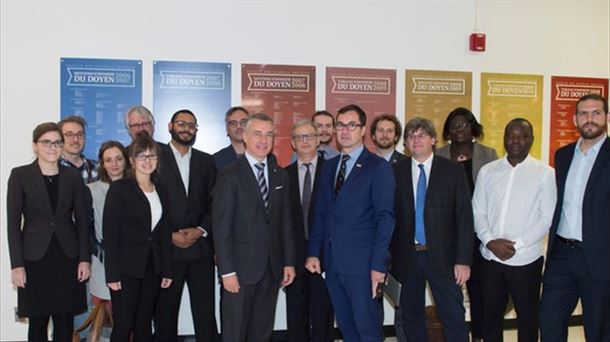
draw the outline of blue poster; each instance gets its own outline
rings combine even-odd
[[[198,118],[199,129],[194,147],[211,154],[228,145],[224,120],[224,114],[231,105],[231,63],[153,61],[153,114],[156,120],[155,139],[160,142],[165,143],[170,141],[171,137],[167,127],[173,113],[181,109],[190,109]]]
[[[77,114],[87,120],[85,155],[89,158],[96,159],[99,147],[106,140],[119,140],[127,146],[131,141],[125,128],[124,117],[125,113],[131,106],[141,104],[142,100],[142,62],[137,60],[61,58],[61,118]]]

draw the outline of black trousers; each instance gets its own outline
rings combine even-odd
[[[53,327],[53,342],[71,342],[74,328],[74,314],[62,314],[60,315],[52,315]],[[40,316],[38,317],[29,317],[28,336],[28,342],[48,342],[48,327],[50,316]]]
[[[481,268],[481,264],[484,260],[481,255],[480,248],[481,241],[476,237],[474,238],[473,261],[471,267],[471,272],[470,277],[466,284],[469,300],[470,308],[470,312],[471,334],[473,339],[483,339],[483,314],[482,293],[480,276]]]
[[[540,257],[532,263],[521,266],[511,266],[493,261],[483,260],[480,273],[483,303],[483,338],[485,342],[498,342],[503,341],[503,321],[509,294],[512,298],[517,315],[518,338],[519,342],[538,342],[538,315],[540,296],[542,266],[544,258]]]
[[[155,341],[178,342],[178,319],[184,284],[188,284],[191,310],[195,333],[196,341],[200,342],[217,341],[218,334],[215,316],[215,277],[213,260],[205,258],[201,258],[193,260],[173,260],[173,283],[168,289],[161,289],[155,312]]]

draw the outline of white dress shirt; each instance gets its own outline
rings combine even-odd
[[[255,179],[258,180],[258,170],[256,166],[255,165],[259,163],[259,161],[252,156],[246,151],[245,156],[254,174]],[[260,162],[264,164],[264,166],[263,170],[265,179],[267,186],[268,190],[269,188],[268,167],[268,159],[266,156],[263,161]]]
[[[551,167],[528,155],[522,162],[513,167],[505,157],[487,164],[482,167],[478,174],[474,194],[472,200],[476,234],[482,242],[480,249],[482,256],[486,259],[513,266],[520,266],[532,263],[542,255],[542,242],[550,227],[556,202],[556,188],[554,171]],[[515,255],[508,260],[502,261],[485,246],[491,241],[500,238],[515,242]]]
[[[181,177],[183,185],[184,185],[186,194],[188,195],[189,184],[190,170],[190,163],[192,152],[191,146],[188,148],[188,152],[183,155],[176,149],[174,145],[170,142],[169,144],[173,152]]]
[[[150,205],[151,215],[151,232],[160,220],[162,216],[163,210],[161,202],[158,194],[156,190],[150,192],[144,192],[145,195]]]

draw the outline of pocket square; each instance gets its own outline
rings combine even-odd
[[[280,186],[276,186],[275,189],[276,190],[282,189],[284,186],[285,185],[278,185]]]

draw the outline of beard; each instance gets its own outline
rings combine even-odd
[[[577,129],[579,133],[583,138],[588,139],[595,139],[597,138],[601,135],[607,132],[608,127],[605,125],[601,126],[595,123],[588,123],[583,126],[578,126]],[[592,126],[590,125],[595,126],[596,129],[592,130],[587,130],[586,131],[585,126]]]
[[[386,141],[386,142],[378,140],[374,140],[375,145],[379,148],[382,149],[388,149],[392,147],[394,147],[394,142],[390,140],[391,141]]]
[[[174,130],[170,130],[171,135],[173,140],[183,145],[192,146],[194,143],[196,138],[196,134],[192,134],[190,139],[186,140],[181,137],[179,133]]]

